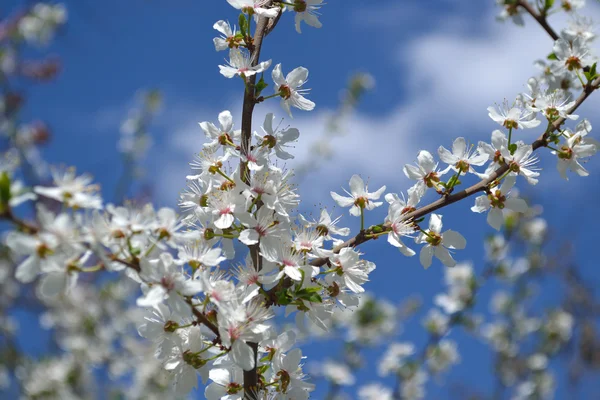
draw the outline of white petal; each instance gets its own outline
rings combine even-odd
[[[365,186],[364,182],[360,176],[355,174],[351,178],[349,184],[351,191],[352,195],[356,197],[365,195]]]
[[[295,281],[299,281],[302,280],[302,276],[298,268],[290,266],[286,266],[283,271],[284,271],[286,275]]]
[[[17,268],[15,274],[16,279],[23,283],[29,283],[33,281],[40,272],[40,266],[39,264],[40,260],[34,256],[30,256],[23,261]]]
[[[461,234],[457,232],[452,230],[448,230],[442,234],[442,244],[446,247],[457,249],[464,249],[466,246],[466,240]]]
[[[424,150],[420,151],[417,157],[418,163],[420,167],[424,169],[427,173],[433,172],[435,169],[437,165],[432,155],[427,151]]]
[[[62,273],[49,273],[51,274],[44,275],[41,280],[40,289],[41,294],[46,297],[54,297],[61,293],[65,290],[66,284],[68,278],[66,274]]]
[[[239,235],[238,239],[243,243],[247,245],[252,245],[258,243],[259,237],[259,236],[258,232],[254,229],[247,229],[243,231]]]
[[[334,192],[330,192],[330,194],[339,206],[344,207],[348,207],[353,205],[354,203],[354,199],[349,197],[345,197],[338,194]]]
[[[233,119],[232,115],[230,111],[226,110],[226,111],[221,112],[218,117],[219,121],[224,132],[229,132],[232,130],[233,126]]]
[[[475,200],[475,205],[470,209],[474,212],[481,213],[487,211],[490,207],[491,203],[487,196],[483,195],[482,196],[478,196]]]
[[[528,207],[527,203],[523,199],[519,198],[508,198],[505,202],[505,206],[509,209],[516,212],[523,213],[527,211]]]
[[[291,88],[295,89],[303,85],[306,81],[308,77],[308,73],[309,73],[307,69],[303,67],[298,67],[292,71],[287,75],[286,80],[288,84]]]
[[[426,269],[430,267],[432,262],[432,258],[434,251],[432,247],[428,245],[422,248],[420,254],[420,261],[424,268]]]
[[[448,267],[453,267],[456,265],[456,261],[454,260],[449,252],[445,247],[441,246],[436,246],[435,251],[434,249],[435,255],[442,263]]]
[[[233,359],[236,364],[246,371],[252,370],[255,364],[254,355],[252,348],[242,340],[238,339],[232,344],[232,349]]]
[[[232,214],[228,213],[226,214],[222,214],[214,223],[215,226],[219,229],[226,229],[228,228],[232,225],[234,221],[234,217]]]
[[[403,168],[403,170],[405,175],[410,179],[415,180],[419,180],[423,178],[424,176],[422,172],[418,167],[408,164]]]
[[[490,226],[497,230],[500,230],[504,222],[503,214],[502,211],[496,208],[492,208],[489,212],[487,217],[487,221]]]
[[[143,307],[147,307],[156,306],[161,303],[164,299],[166,294],[167,294],[166,290],[163,286],[159,285],[155,285],[149,289],[145,296],[138,298],[136,302],[138,306]]]
[[[281,69],[281,64],[277,64],[273,70],[272,73],[272,78],[276,85],[280,86],[286,84],[286,82],[283,76]]]
[[[431,214],[429,224],[429,230],[439,234],[441,231],[443,225],[442,224],[442,216],[438,214]]]
[[[451,165],[453,165],[457,163],[459,159],[453,154],[443,146],[438,147],[438,154],[441,160],[445,163]]]
[[[452,149],[452,153],[456,156],[460,158],[462,158],[466,155],[467,151],[467,144],[464,138],[462,137],[458,137],[453,143]]]
[[[209,374],[209,378],[220,385],[224,386],[228,385],[231,381],[231,375],[229,371],[225,368],[215,368],[210,370]]]
[[[230,24],[223,20],[221,20],[216,22],[213,26],[213,28],[224,35],[228,37],[232,35],[232,33],[233,33],[231,29]]]

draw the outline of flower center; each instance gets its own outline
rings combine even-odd
[[[276,145],[277,141],[275,137],[271,135],[267,135],[263,137],[263,146],[268,146],[266,147],[272,148]]]
[[[282,98],[287,100],[288,99],[291,97],[292,92],[291,88],[287,85],[281,85],[279,89],[279,94]]]
[[[235,394],[242,390],[244,388],[239,384],[234,382],[227,384],[227,394]]]
[[[255,227],[256,232],[262,237],[266,236],[267,232],[267,228],[259,225]]]
[[[558,154],[559,159],[568,160],[573,158],[573,151],[570,147],[566,146],[563,146]]]
[[[225,208],[220,211],[220,215],[223,215],[232,214],[232,211],[230,207],[227,207]]]
[[[307,9],[307,5],[305,0],[295,0],[294,5],[294,11],[297,12],[305,12]]]
[[[457,162],[455,166],[457,170],[461,173],[465,173],[469,171],[470,166],[469,163],[464,160],[461,160]]]
[[[432,188],[437,186],[437,184],[440,180],[436,172],[431,172],[423,178],[424,181],[429,188]]]
[[[502,164],[504,163],[504,159],[502,155],[501,154],[500,150],[496,150],[496,151],[494,155],[494,162],[497,163]]]
[[[224,146],[230,143],[232,143],[232,140],[230,136],[227,132],[222,132],[218,139],[219,144],[224,145]]]
[[[48,255],[52,255],[53,253],[52,249],[50,249],[44,242],[37,247],[36,252],[39,258],[43,259],[47,257]]]
[[[315,228],[320,237],[321,236],[327,236],[329,232],[329,229],[324,225],[319,225]]]
[[[230,36],[226,38],[226,42],[228,43],[228,47],[231,48],[238,48],[240,44],[241,39],[237,38],[234,36]]]
[[[491,193],[488,195],[488,199],[490,200],[492,207],[502,209],[506,206],[504,206],[504,202],[506,201],[506,196],[503,195],[500,190],[496,190],[495,193]]]
[[[516,121],[508,119],[506,119],[503,124],[504,127],[508,129],[518,129],[518,124]]]
[[[364,209],[369,202],[370,201],[366,198],[364,197],[360,197],[355,200],[354,205],[362,209]]]
[[[166,276],[162,278],[160,282],[163,287],[169,291],[173,290],[175,287],[175,283],[171,276]]]
[[[577,57],[575,56],[571,56],[566,60],[565,65],[566,65],[568,70],[570,71],[577,70],[582,68],[581,60]]]
[[[428,236],[427,237],[426,241],[432,246],[437,246],[441,244],[442,240],[442,239],[441,235],[438,234],[430,231]]]
[[[178,329],[179,325],[179,324],[174,321],[168,320],[164,325],[163,330],[170,333],[174,332]]]
[[[290,384],[291,381],[290,376],[288,372],[284,370],[282,370],[277,373],[277,375],[280,379],[281,391],[284,393],[286,393]]]

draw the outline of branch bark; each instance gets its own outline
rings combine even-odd
[[[251,151],[252,126],[252,120],[254,108],[256,103],[255,94],[256,74],[251,77],[247,78],[242,111],[241,144],[241,153],[245,156]],[[282,12],[280,12],[279,16],[271,21],[268,17],[260,17],[256,26],[250,58],[252,66],[256,66],[259,62],[262,47],[264,38],[270,33],[277,23]],[[255,366],[252,370],[243,372],[244,386],[244,399],[252,400],[256,400],[258,395],[258,384],[257,361],[258,343],[247,342],[252,349],[254,356]],[[261,263],[258,245],[251,245],[249,249],[253,264],[259,272],[261,268]],[[250,173],[246,162],[240,162],[240,177],[245,183],[249,184],[250,180]],[[263,7],[270,7],[274,1],[270,0]]]

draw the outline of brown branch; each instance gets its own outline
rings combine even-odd
[[[246,78],[245,90],[242,113],[241,140],[241,151],[242,155],[247,155],[250,150],[250,146],[252,135],[252,119],[254,108],[256,103],[255,92],[256,74]],[[262,46],[263,40],[266,35],[269,19],[264,17],[260,17],[257,24],[254,37],[252,42],[250,58],[252,67],[258,65]],[[240,165],[240,177],[244,182],[249,183],[250,177],[247,163],[243,162]],[[264,7],[269,7],[273,1],[269,1]]]
[[[0,217],[12,223],[17,226],[21,230],[29,233],[34,234],[38,233],[40,229],[36,226],[25,221],[20,219],[13,214],[10,208],[0,215]]]
[[[241,138],[241,153],[245,156],[249,154],[252,136],[252,120],[254,108],[256,104],[255,92],[256,74],[246,79],[242,115]],[[282,13],[281,11],[278,16],[271,21],[268,17],[260,17],[257,24],[252,42],[252,46],[249,45],[251,65],[254,66],[258,65],[263,42],[263,39],[273,30],[279,19]],[[257,399],[258,391],[258,381],[257,363],[258,343],[249,342],[248,344],[253,350],[254,355],[255,367],[249,371],[244,371],[243,375],[244,383],[244,399],[248,399],[252,400]],[[251,258],[256,269],[260,272],[261,266],[261,262],[258,245],[249,246]],[[240,178],[249,185],[250,179],[250,173],[246,162],[240,162]],[[269,8],[274,2],[270,0],[262,7]]]
[[[140,271],[141,273],[141,268],[139,264],[139,260],[137,263],[132,262],[122,259],[120,259],[113,254],[108,257],[113,261],[119,263],[126,266],[127,267],[132,269],[139,273]]]
[[[431,203],[405,215],[403,221],[419,219],[435,211],[464,199],[484,190],[493,182],[503,174],[508,171],[508,165],[503,165],[494,172],[488,177],[462,191],[449,196],[443,197]],[[368,234],[373,232],[366,230],[345,242],[335,247],[333,250],[336,254],[344,248],[349,247],[355,247],[371,239]],[[532,144],[533,150],[536,150],[547,145],[547,139],[548,135],[556,130],[565,122],[566,118],[559,118],[536,140]],[[567,113],[572,114],[600,85],[600,77],[585,86],[583,92],[576,101],[574,105]],[[311,261],[311,265],[320,267],[324,265],[328,262],[328,258],[321,258]],[[389,224],[385,224],[384,228],[389,230]]]
[[[192,299],[186,299],[187,304],[189,304],[195,317],[197,318],[198,322],[202,323],[203,324],[213,332],[217,337],[218,338],[220,338],[218,327],[209,320],[204,313],[196,309],[191,300]]]
[[[519,0],[517,5],[523,7],[542,27],[552,38],[555,42],[559,37],[553,29],[548,23],[546,17],[545,13],[538,13],[531,5],[527,0]]]

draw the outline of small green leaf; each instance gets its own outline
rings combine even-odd
[[[244,37],[248,36],[248,23],[245,14],[241,13],[238,19],[239,27],[240,25],[240,30],[242,34]]]
[[[588,82],[594,80],[598,75],[596,71],[597,65],[597,63],[594,63],[587,72],[584,72],[585,77],[587,78]]]
[[[322,300],[323,301],[321,297],[317,292],[321,290],[319,287],[315,287],[311,288],[308,288],[302,289],[296,292],[296,295],[299,299],[311,302],[322,303]]]
[[[558,60],[558,59],[555,53],[550,53],[547,57],[548,60]]]
[[[264,79],[264,74],[261,74],[261,76],[260,80],[256,83],[255,88],[255,96],[258,98],[263,90],[268,86]]]
[[[11,198],[10,188],[11,184],[10,178],[7,172],[5,170],[0,176],[0,212],[6,212],[9,208],[9,202]]]
[[[277,303],[280,305],[287,305],[291,303],[291,299],[286,290],[283,290],[277,293]]]
[[[546,11],[550,10],[553,7],[555,0],[545,0],[544,9]]]
[[[509,150],[511,154],[515,154],[514,153],[517,149],[517,145],[513,143],[509,145]]]
[[[316,293],[312,295],[307,299],[307,300],[311,302],[312,303],[322,303],[323,301],[320,295]]]

